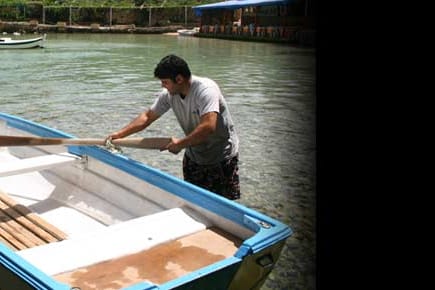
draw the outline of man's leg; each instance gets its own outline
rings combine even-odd
[[[239,199],[240,197],[240,190],[238,170],[238,155],[230,159],[214,165],[200,165],[192,161],[185,155],[183,159],[183,170],[184,180],[191,183],[211,191],[232,200]]]

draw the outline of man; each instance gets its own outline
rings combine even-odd
[[[186,136],[180,139],[172,137],[170,143],[160,151],[166,150],[177,155],[182,149],[185,149],[183,160],[183,175],[185,180],[232,200],[240,198],[240,191],[238,169],[238,139],[228,107],[219,87],[213,80],[192,75],[187,63],[181,58],[175,55],[168,55],[159,62],[154,71],[154,76],[160,80],[163,88],[150,108],[142,113],[122,129],[109,135],[108,139],[123,138],[146,128],[171,108]]]

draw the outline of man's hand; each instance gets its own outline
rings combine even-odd
[[[105,138],[105,143],[106,143],[110,142],[109,143],[113,140],[121,138],[120,137],[118,132],[114,132],[110,134]]]
[[[112,140],[114,140],[113,136],[115,136],[116,135],[112,134],[108,136],[106,136],[104,144],[105,144],[105,148],[109,151],[113,153],[123,153],[123,152],[120,146],[117,146],[112,143]]]
[[[174,138],[176,137],[171,137],[171,141],[163,148],[159,150],[162,151],[163,151],[167,150],[172,153],[174,154],[178,154],[183,148],[180,144],[180,139]]]

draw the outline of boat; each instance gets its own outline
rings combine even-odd
[[[35,38],[29,39],[13,39],[9,37],[1,37],[0,40],[0,49],[15,49],[32,48],[36,48],[40,47],[42,48],[46,39],[46,34],[43,35]]]
[[[181,29],[177,30],[178,35],[181,36],[194,36],[199,33],[199,28],[196,27],[192,29]]]
[[[0,270],[1,284],[13,289],[100,289],[157,290],[170,289],[229,290],[260,289],[279,258],[285,242],[292,234],[292,229],[284,223],[232,200],[224,198],[106,147],[97,142],[86,142],[67,133],[21,117],[0,112]],[[142,138],[140,150],[154,150],[156,145],[146,145],[148,139]]]

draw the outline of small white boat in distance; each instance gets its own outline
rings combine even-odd
[[[193,36],[197,34],[198,32],[199,34],[199,28],[196,27],[192,29],[183,29],[177,30],[178,35],[181,36]]]
[[[73,289],[92,290],[112,289],[137,290],[258,290],[265,281],[279,257],[285,241],[293,232],[288,226],[272,218],[125,156],[108,150],[100,146],[65,145],[58,142],[42,145],[32,141],[42,138],[46,141],[56,139],[70,140],[79,139],[68,134],[25,119],[0,112],[0,289],[39,290],[69,290]],[[33,143],[22,142],[11,137],[29,137]]]
[[[0,49],[18,49],[43,47],[46,39],[46,33],[42,36],[30,39],[13,39],[9,37],[1,37],[0,40]]]

